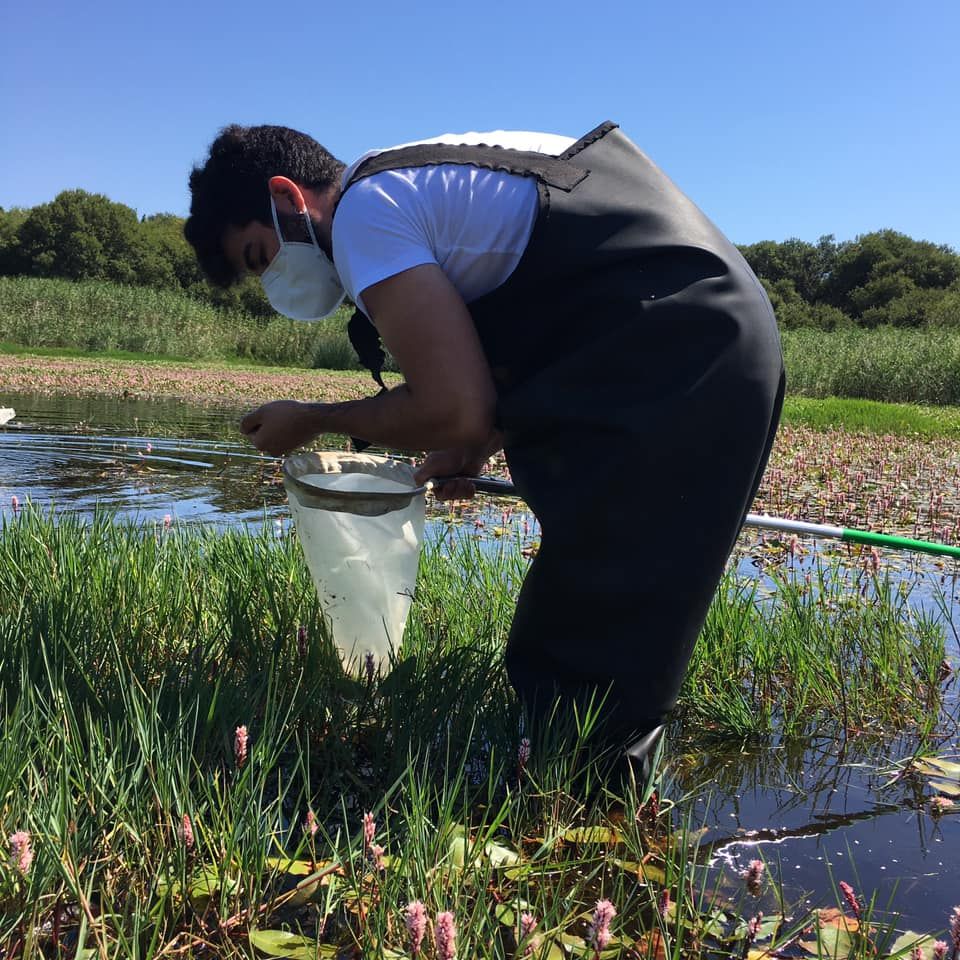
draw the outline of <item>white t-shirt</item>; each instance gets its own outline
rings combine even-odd
[[[362,291],[371,285],[410,268],[427,263],[438,264],[467,304],[501,285],[516,268],[530,238],[539,207],[535,179],[456,163],[389,170],[358,181],[342,197],[334,217],[332,237],[334,262],[344,288],[362,310]],[[571,137],[523,131],[496,131],[447,134],[416,143],[485,144],[558,155],[576,141]],[[384,150],[367,152],[345,170],[342,183],[346,184],[358,164]]]

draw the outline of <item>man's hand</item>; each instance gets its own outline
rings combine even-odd
[[[434,488],[433,493],[438,500],[447,500],[470,499],[475,496],[476,488],[466,477],[479,475],[487,465],[488,457],[503,445],[499,434],[494,434],[489,444],[481,449],[452,448],[430,453],[415,473],[415,483],[422,484],[431,479],[441,477],[460,477],[456,479],[447,481]]]
[[[282,456],[312,440],[319,432],[315,425],[318,405],[289,400],[281,400],[265,404],[244,416],[240,423],[240,428],[257,449],[275,456]]]

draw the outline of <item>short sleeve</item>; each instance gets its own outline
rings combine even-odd
[[[334,262],[341,281],[348,295],[362,308],[362,291],[378,282],[418,265],[438,262],[431,238],[426,214],[422,207],[422,200],[411,183],[396,172],[386,172],[361,180],[350,187],[340,200],[333,222],[332,239]]]

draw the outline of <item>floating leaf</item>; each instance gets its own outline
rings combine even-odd
[[[948,781],[930,779],[928,782],[930,787],[941,793],[953,798],[960,798],[960,783],[956,783]]]
[[[518,923],[518,914],[530,910],[530,904],[526,901],[517,897],[516,899],[503,903],[497,904],[494,911],[496,919],[501,923],[510,927],[515,927]]]
[[[306,876],[332,865],[332,861],[327,861],[315,863],[307,860],[297,859],[297,860],[279,857],[267,857],[265,862],[267,867],[278,872],[290,874],[296,876]]]
[[[921,773],[928,776],[945,776],[960,779],[960,763],[948,761],[937,757],[925,757],[915,759],[912,764],[912,768]]]
[[[259,951],[271,957],[290,958],[294,960],[316,960],[318,954],[332,956],[337,951],[330,945],[318,945],[316,940],[287,931],[270,929],[263,930],[251,930],[249,934],[250,944]]]
[[[933,937],[910,931],[906,931],[900,935],[896,941],[889,947],[888,954],[892,956],[900,956],[907,957],[915,948],[920,948],[923,960],[931,960],[933,944],[937,941]]]
[[[614,865],[636,876],[644,881],[655,883],[661,886],[666,886],[666,877],[664,869],[657,865],[649,862],[644,863],[635,861],[626,861],[616,858],[613,861]]]
[[[577,844],[614,844],[619,842],[619,837],[615,829],[601,826],[590,826],[567,829],[562,835],[562,839]]]

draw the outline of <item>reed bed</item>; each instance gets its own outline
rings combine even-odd
[[[905,955],[915,944],[932,956],[934,939],[896,930],[893,917],[861,891],[844,891],[815,908],[786,903],[759,861],[723,896],[696,864],[697,825],[681,797],[671,796],[668,762],[662,780],[639,792],[603,788],[588,715],[532,744],[524,741],[518,709],[499,664],[503,635],[526,559],[516,543],[483,544],[452,531],[426,551],[404,648],[389,674],[378,676],[363,663],[344,673],[328,637],[294,536],[121,524],[102,514],[87,522],[26,509],[5,521],[0,537],[0,813],[11,856],[0,864],[0,946],[6,957],[423,957],[660,958],[776,955],[869,957]],[[906,612],[888,582],[876,575],[852,591],[839,573],[791,576],[788,567],[761,596],[730,576],[719,593],[683,696],[680,722],[722,735],[832,724],[841,738],[865,729],[910,730],[922,743],[942,721],[943,630]]]
[[[960,331],[949,328],[900,328],[887,327],[868,330],[843,328],[828,333],[802,329],[781,331],[789,392],[810,397],[847,397],[889,402],[960,406]]]
[[[127,286],[103,281],[72,282],[67,280],[0,276],[0,341],[34,348],[68,348],[95,354],[123,353],[188,360],[238,359],[282,366],[335,369],[356,369],[358,364],[345,332],[348,312],[345,308],[321,324],[298,323],[279,316],[266,322],[240,313],[226,313],[185,294],[148,287]]]
[[[0,342],[33,348],[67,348],[94,354],[121,352],[185,360],[236,359],[283,366],[331,369],[359,369],[346,334],[347,309],[318,324],[297,323],[281,317],[265,322],[239,314],[226,314],[187,295],[145,287],[128,287],[103,281],[72,281],[24,277],[0,277]],[[960,406],[960,331],[949,328],[888,328],[873,329],[843,328],[833,331],[795,329],[782,331],[789,392],[806,397],[853,397],[880,401]]]

